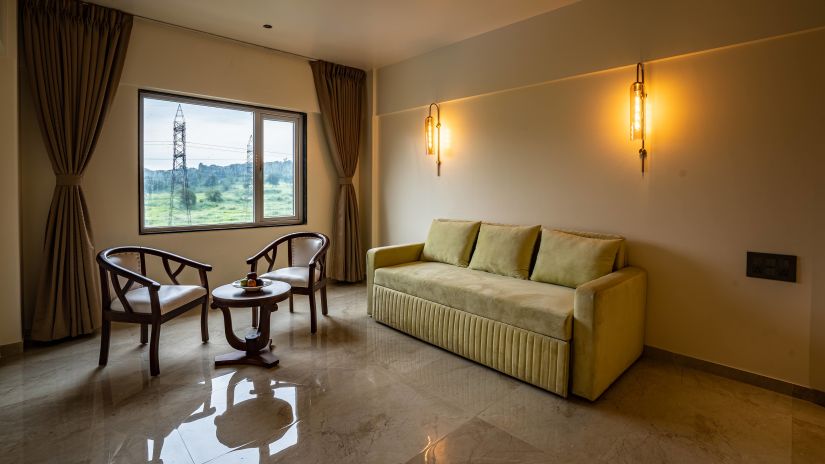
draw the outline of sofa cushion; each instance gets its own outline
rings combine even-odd
[[[612,270],[616,271],[625,267],[628,266],[628,257],[626,241],[624,237],[620,235],[591,232],[563,229],[553,229],[557,231],[579,236],[598,239],[615,239],[620,240],[620,244]]]
[[[375,270],[375,284],[520,328],[563,340],[571,339],[573,304],[575,291],[569,288],[507,277],[441,263],[419,261]]]
[[[422,260],[440,262],[465,267],[469,264],[470,256],[479,230],[480,222],[437,219],[432,222],[422,253]]]
[[[480,227],[476,247],[469,265],[471,269],[489,272],[505,276],[527,279],[529,275],[530,262],[540,228],[539,226],[517,226],[483,223]]]
[[[592,238],[543,228],[536,262],[530,280],[566,286],[574,288],[582,284],[611,273],[622,239],[608,239]]]

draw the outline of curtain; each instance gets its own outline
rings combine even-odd
[[[335,280],[350,282],[362,281],[365,277],[364,258],[360,239],[358,206],[352,179],[356,169],[359,155],[366,93],[366,74],[363,70],[321,61],[310,62],[313,74],[319,105],[331,156],[338,175],[338,194],[334,216],[330,263],[327,274]]]
[[[71,0],[22,0],[22,49],[39,122],[56,181],[48,217],[31,334],[32,340],[47,341],[91,333],[100,325],[99,290],[94,247],[88,210],[81,186],[82,175],[92,156],[108,109],[115,95],[123,66],[132,26],[132,16],[115,10]]]

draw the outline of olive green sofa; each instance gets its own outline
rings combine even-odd
[[[645,322],[646,272],[628,265],[625,240],[619,236],[543,229],[531,236],[533,229],[512,227],[523,235],[485,239],[485,231],[508,226],[482,224],[473,231],[464,226],[463,237],[435,240],[436,227],[450,220],[435,220],[427,242],[376,248],[367,251],[368,313],[378,322],[529,383],[565,397],[569,392],[590,400],[596,399],[642,354]],[[600,259],[603,270],[594,274],[591,266]],[[559,237],[573,244],[552,244],[553,237]],[[512,255],[522,254],[521,264],[516,265]],[[606,244],[613,248],[606,251],[592,252]],[[444,250],[456,252],[444,259]],[[545,283],[556,279],[566,285]],[[521,250],[515,249],[512,242],[519,242]]]

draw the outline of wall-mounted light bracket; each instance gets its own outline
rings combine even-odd
[[[434,102],[429,105],[428,110],[428,115],[425,119],[425,123],[424,127],[425,131],[425,149],[427,155],[436,155],[437,175],[440,176],[440,168],[441,164],[440,153],[440,140],[441,142],[440,131],[441,126],[440,119],[440,108],[438,104]],[[433,119],[432,110],[434,106],[436,110],[436,115]]]
[[[630,92],[630,136],[631,140],[641,139],[642,146],[639,151],[642,173],[644,176],[645,170],[645,163],[647,156],[647,151],[645,148],[645,135],[646,123],[645,119],[646,107],[645,109],[647,95],[645,87],[644,68],[643,63],[639,62],[636,67],[636,81],[631,85]]]

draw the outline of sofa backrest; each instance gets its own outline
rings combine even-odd
[[[621,241],[614,264],[613,269],[618,270],[627,266],[628,264],[626,241],[622,236],[618,235],[589,232],[560,229],[554,229],[556,230],[570,234],[576,235],[589,238],[604,239],[620,239]]]

